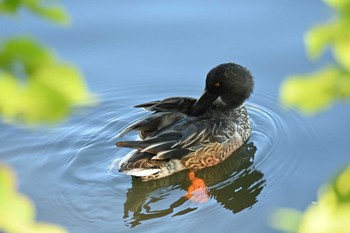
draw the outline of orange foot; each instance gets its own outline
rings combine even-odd
[[[192,183],[192,184],[188,189],[187,194],[184,196],[194,202],[199,203],[204,203],[208,201],[209,199],[209,194],[205,184],[203,180],[195,177],[195,173],[192,171],[188,173],[188,176]]]

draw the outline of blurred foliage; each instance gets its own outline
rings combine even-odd
[[[311,60],[318,60],[327,48],[331,50],[336,64],[325,68],[312,74],[290,76],[281,86],[280,96],[282,103],[289,107],[294,107],[307,114],[313,114],[330,106],[333,101],[350,98],[350,0],[325,0],[326,4],[332,7],[337,13],[336,17],[329,22],[313,27],[306,35],[305,40],[307,52]]]
[[[0,232],[13,233],[67,233],[67,231],[61,227],[55,225],[44,223],[39,223],[35,222],[35,208],[31,201],[25,196],[17,192],[16,187],[16,182],[15,177],[10,168],[4,165],[0,165]]]
[[[92,99],[79,70],[71,65],[65,64],[59,61],[52,52],[35,41],[27,38],[23,38],[17,39],[10,39],[0,50],[0,112],[6,121],[20,120],[28,123],[57,121],[67,115],[73,106],[87,103]]]
[[[1,41],[0,46],[0,114],[3,119],[8,122],[22,121],[28,123],[51,122],[59,120],[71,112],[74,106],[85,104],[90,104],[93,99],[84,82],[83,77],[77,68],[61,61],[47,48],[43,46],[33,39],[21,37]],[[30,200],[16,191],[14,176],[9,168],[0,164],[0,232],[13,233],[66,233],[66,230],[58,226],[35,222],[35,208]],[[69,23],[69,17],[62,7],[48,5],[48,1],[36,0],[0,0],[0,14],[7,14],[14,15],[24,8],[46,19],[65,25]]]
[[[57,23],[65,25],[69,24],[70,20],[69,16],[66,12],[61,6],[57,5],[47,4],[53,1],[33,0],[0,0],[0,13],[10,14],[11,15],[15,15],[22,7],[46,19],[51,20]]]
[[[0,114],[6,122],[23,122],[27,123],[54,122],[63,118],[69,114],[74,106],[80,105],[91,104],[93,100],[92,96],[85,84],[84,79],[81,73],[76,67],[58,60],[52,51],[42,45],[33,39],[24,37],[18,37],[9,39],[0,43]],[[36,0],[0,0],[0,14],[2,13],[14,15],[19,12],[21,8],[25,8],[36,14],[45,18],[61,24],[69,24],[69,16],[61,6],[52,6],[52,1]]]
[[[350,233],[350,182],[349,184],[350,177],[350,164],[328,184],[321,189],[317,203],[312,205],[303,213],[290,209],[281,209],[275,213],[275,215],[272,220],[272,225],[276,228],[287,232],[310,233]]]
[[[283,103],[290,107],[294,107],[307,114],[313,114],[330,106],[335,100],[350,99],[350,0],[324,0],[327,4],[336,10],[337,16],[329,22],[316,26],[309,31],[305,38],[306,46],[308,55],[311,60],[318,60],[328,47],[333,55],[336,65],[331,65],[311,74],[291,76],[281,85],[281,99]],[[318,202],[312,205],[303,213],[293,209],[279,209],[274,215],[271,225],[277,229],[287,232],[310,233],[350,233],[350,165],[337,176],[330,183],[320,190]]]

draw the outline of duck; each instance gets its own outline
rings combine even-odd
[[[134,106],[152,113],[124,128],[119,135],[120,138],[134,130],[139,131],[140,140],[116,141],[116,147],[131,148],[132,150],[119,160],[118,171],[139,178],[145,181],[162,178],[184,170],[188,170],[190,179],[194,181],[194,172],[204,168],[214,166],[224,161],[247,141],[251,134],[251,124],[245,102],[250,96],[253,91],[254,83],[253,76],[247,68],[235,63],[223,63],[210,70],[206,77],[205,89],[198,99],[190,97],[173,97],[141,104]]]

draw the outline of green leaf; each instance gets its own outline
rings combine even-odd
[[[350,75],[334,67],[330,67],[313,74],[307,75],[301,75],[288,77],[287,80],[282,83],[280,91],[280,98],[282,103],[288,107],[294,107],[306,114],[311,115],[330,106],[333,101],[338,99],[349,98],[350,96]]]
[[[302,212],[293,209],[283,208],[279,208],[279,209],[275,211],[270,220],[270,225],[275,228],[287,232],[296,232],[302,219]]]
[[[24,121],[28,123],[47,122],[54,122],[63,118],[70,113],[73,106],[89,104],[92,99],[76,69],[69,67],[59,65],[57,66],[44,67],[31,77],[25,86],[21,85],[14,77],[9,74],[0,74],[0,112],[2,112],[4,119],[10,122],[14,120]]]
[[[54,65],[50,65],[44,66],[39,69],[32,75],[31,79],[41,83],[41,84],[46,86],[60,94],[72,104],[81,104],[85,102],[90,100],[90,93],[88,92],[82,76],[78,69],[70,65],[56,64]]]
[[[63,25],[67,25],[70,24],[70,18],[68,14],[64,8],[60,6],[51,6],[50,1],[34,0],[4,0],[0,1],[0,12],[11,14],[13,14],[17,13],[20,8],[25,8],[39,16],[52,21]]]
[[[293,224],[293,218],[294,210],[287,210],[287,214],[284,213],[286,209],[281,209],[276,212],[273,218],[272,227],[283,230],[287,232],[310,233],[346,233],[350,232],[350,186],[349,182],[350,178],[350,167],[349,165],[344,169],[334,178],[332,182],[324,186],[321,190],[317,203],[309,206],[303,215],[300,221],[295,221]],[[286,221],[289,224],[285,224]]]
[[[35,217],[35,211],[34,206],[30,200],[25,196],[21,194],[17,193],[14,174],[9,167],[0,164],[0,231],[8,233],[67,233],[67,231],[61,227],[44,223],[37,223],[34,221]]]
[[[85,83],[82,75],[78,69],[71,65],[63,64],[54,57],[53,53],[40,45],[36,42],[29,39],[14,39],[5,44],[0,52],[0,113],[7,122],[23,121],[28,123],[51,122],[57,121],[68,115],[75,106],[82,105],[93,104],[94,100]]]
[[[10,13],[11,14],[15,13],[21,4],[22,4],[22,0],[2,0],[0,3],[0,12]]]
[[[49,86],[39,82],[31,80],[26,88],[23,92],[21,103],[19,111],[20,115],[22,121],[26,121],[28,123],[34,123],[42,121],[47,122],[54,122],[59,120],[66,116],[70,112],[71,102],[66,97]]]
[[[34,4],[28,4],[27,7],[38,15],[55,22],[64,25],[69,25],[70,23],[70,18],[68,14],[65,10],[65,9],[59,6],[48,7],[44,7]]]
[[[319,58],[324,51],[327,46],[331,43],[334,38],[334,33],[337,29],[337,25],[333,23],[327,23],[329,24],[325,24],[313,27],[306,35],[305,38],[305,42],[308,55],[310,59],[315,60]]]
[[[316,73],[312,74],[291,76],[288,80],[284,81],[281,87],[280,94],[281,101],[289,107],[294,107],[298,109],[302,112],[310,115],[326,108],[331,105],[333,101],[340,99],[346,99],[350,98],[350,0],[326,0],[326,3],[337,10],[337,16],[331,22],[313,27],[305,36],[305,42],[308,55],[310,59],[314,60],[319,58],[328,46],[331,50],[337,63],[336,68],[326,68]]]
[[[350,72],[350,34],[348,34],[348,35],[338,39],[334,45],[334,50],[333,50],[335,57],[339,63],[343,68],[347,69],[348,72]]]
[[[14,38],[10,39],[4,44],[0,50],[0,68],[6,71],[16,73],[17,71],[15,65],[19,64],[25,69],[24,71],[28,73],[32,73],[37,67],[42,66],[48,65],[54,63],[55,59],[53,54],[50,50],[45,48],[33,39],[24,37],[25,38]]]
[[[3,203],[7,203],[4,200],[11,197],[12,194],[13,196],[13,192],[12,192],[16,187],[16,182],[13,173],[10,168],[9,168],[4,165],[0,164],[0,205],[1,207]],[[0,220],[1,222],[1,217]]]
[[[0,112],[6,120],[14,119],[19,115],[21,106],[21,101],[23,97],[23,89],[16,79],[15,78],[15,77],[8,73],[0,73]]]
[[[324,0],[325,3],[330,6],[334,8],[340,12],[345,13],[349,12],[350,10],[350,2],[347,0]]]
[[[299,229],[301,233],[327,233],[325,232],[343,233],[350,232],[350,187],[349,183],[350,175],[350,166],[348,166],[329,184],[325,186],[320,194],[318,203],[308,208],[308,209],[304,216]]]

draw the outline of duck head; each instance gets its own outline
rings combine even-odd
[[[239,107],[250,95],[253,89],[254,83],[253,78],[250,72],[244,67],[234,63],[224,63],[226,64],[221,64],[212,69],[207,75],[206,82],[206,86],[204,91],[201,97],[196,101],[192,107],[192,115],[197,116],[205,113],[213,104],[216,100],[220,101],[221,105],[226,109],[233,109]]]

